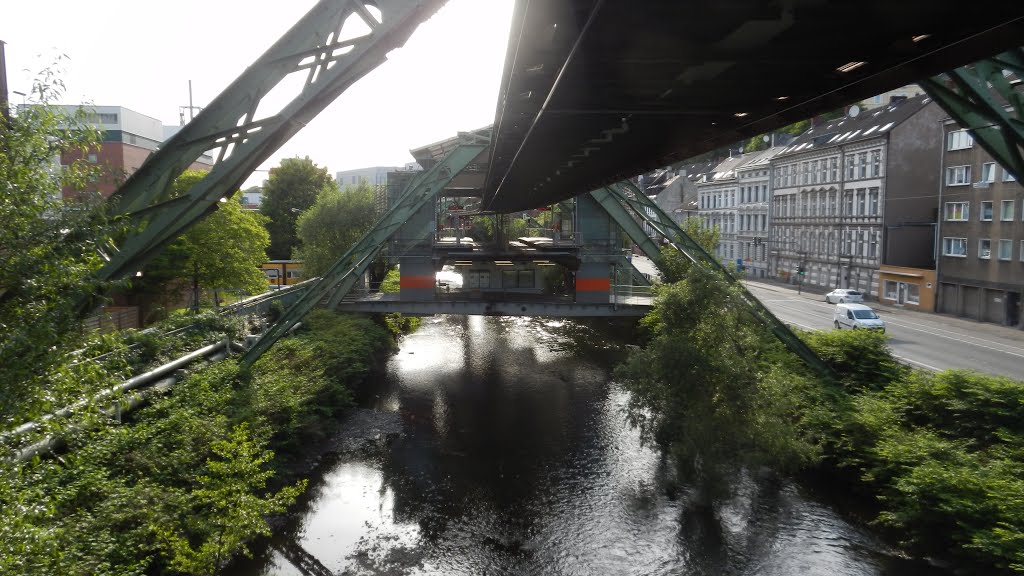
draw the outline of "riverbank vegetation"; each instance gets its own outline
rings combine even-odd
[[[212,574],[256,535],[268,533],[267,516],[281,512],[303,491],[304,483],[287,477],[300,446],[329,434],[332,418],[351,403],[351,392],[391,350],[393,341],[385,328],[370,319],[317,311],[306,317],[302,331],[278,344],[246,372],[231,359],[193,371],[167,394],[129,415],[124,423],[95,417],[89,426],[63,429],[69,448],[56,456],[19,464],[4,462],[0,480],[0,573],[26,575],[77,574]]]
[[[872,500],[877,513],[869,521],[910,554],[947,559],[966,569],[983,573],[1012,573],[1024,571],[1024,383],[966,371],[924,372],[901,365],[888,348],[886,335],[868,331],[803,333],[801,337],[839,374],[836,381],[813,374],[743,310],[736,289],[716,273],[692,266],[676,282],[660,287],[654,311],[643,321],[648,340],[617,370],[617,377],[632,394],[627,416],[645,440],[660,447],[673,458],[680,478],[698,488],[697,499],[710,503],[723,494],[739,469],[766,466],[785,472],[812,470],[851,488],[855,496]]]

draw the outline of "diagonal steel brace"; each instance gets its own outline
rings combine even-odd
[[[445,0],[375,0],[371,2],[381,11],[380,23],[365,9],[365,0],[320,0],[310,11],[193,120],[159,149],[110,199],[113,216],[141,217],[142,222],[98,273],[102,279],[123,278],[134,274],[166,245],[214,209],[222,198],[233,192],[267,158],[357,80],[384,62],[389,51],[403,44],[417,26],[443,5]],[[173,180],[206,151],[219,148],[219,160],[210,173],[182,196],[183,200],[148,214],[144,212],[153,205],[167,200]],[[305,83],[296,97],[276,114],[256,119],[262,99],[293,72],[304,75]],[[371,32],[356,38],[339,40],[343,28],[352,16],[362,20]]]
[[[970,130],[976,141],[1005,169],[1020,181],[1024,174],[1024,95],[1016,85],[1024,76],[1024,49],[1018,48],[955,70],[947,74],[929,78],[919,82],[922,87],[960,126]],[[1003,71],[1011,72],[1016,78],[1012,81]]]
[[[410,183],[407,190],[391,209],[321,277],[317,279],[277,322],[270,327],[241,358],[242,366],[250,366],[278,340],[315,307],[327,300],[329,306],[335,306],[360,278],[390,237],[399,230],[406,221],[435,198],[437,193],[444,189],[456,175],[474,160],[486,147],[479,145],[463,145],[455,149],[442,161],[429,170],[420,174]]]
[[[835,379],[835,373],[819,356],[784,323],[773,314],[752,294],[715,258],[709,254],[683,230],[655,203],[629,182],[621,182],[605,188],[624,206],[628,206],[636,215],[647,223],[672,246],[681,252],[695,264],[718,272],[730,283],[739,288],[741,301],[746,305],[752,316],[768,329],[789,349],[820,374],[830,379]],[[657,254],[648,257],[656,258]]]

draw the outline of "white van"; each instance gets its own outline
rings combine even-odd
[[[863,304],[845,303],[841,304],[837,304],[834,313],[834,324],[836,329],[875,329],[885,332],[885,324],[873,309]]]

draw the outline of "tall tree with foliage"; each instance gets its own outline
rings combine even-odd
[[[666,247],[660,253],[657,265],[665,281],[669,283],[676,282],[684,278],[692,265],[688,257],[672,247]],[[698,217],[690,217],[682,222],[681,227],[683,231],[709,254],[714,256],[720,241],[720,230],[716,227],[705,227],[703,219]]]
[[[93,276],[103,262],[99,250],[108,244],[114,230],[105,217],[101,198],[83,193],[73,208],[63,204],[62,189],[66,186],[82,190],[98,175],[98,167],[81,160],[57,167],[54,159],[68,153],[83,154],[98,144],[100,134],[85,122],[82,114],[68,114],[48,103],[60,97],[63,88],[52,69],[41,74],[33,89],[35,104],[21,109],[6,122],[0,121],[0,239],[0,333],[0,402],[4,414],[18,413],[27,418],[55,402],[53,389],[47,389],[47,370],[58,361],[54,350],[76,340],[81,333],[78,309],[82,302],[106,290]]]
[[[374,188],[365,181],[353,187],[348,185],[343,191],[331,186],[323,189],[312,207],[300,215],[297,224],[297,235],[300,245],[295,254],[302,260],[305,274],[310,277],[322,275],[352,246],[372,227],[376,219]]]
[[[267,252],[271,259],[292,259],[294,249],[300,245],[296,230],[299,215],[314,205],[319,195],[326,190],[338,190],[337,184],[325,167],[319,167],[309,157],[284,159],[279,166],[271,169],[264,191],[261,213],[268,218],[267,228],[270,234],[270,247]]]
[[[258,294],[266,289],[266,279],[258,267],[266,258],[266,250],[270,242],[268,233],[264,227],[266,219],[259,214],[244,210],[237,201],[220,202],[217,210],[189,229],[143,269],[143,275],[134,282],[136,293],[155,295],[164,306],[180,299],[183,293],[191,290],[195,295],[200,288],[223,289],[239,289]],[[171,191],[172,198],[182,195],[207,174],[200,171],[187,171],[176,179]]]
[[[780,469],[796,467],[816,457],[817,448],[801,434],[799,423],[811,410],[802,401],[810,396],[804,389],[812,386],[809,380],[767,360],[783,353],[777,341],[759,327],[739,303],[737,290],[712,271],[695,266],[684,279],[660,290],[654,309],[643,321],[653,336],[644,348],[634,351],[615,374],[630,394],[627,416],[631,424],[638,427],[645,442],[655,443],[672,456],[682,480],[698,487],[698,503],[708,503],[727,489],[741,467],[766,464]]]

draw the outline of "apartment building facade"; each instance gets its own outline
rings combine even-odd
[[[735,169],[738,187],[736,240],[738,253],[737,258],[741,259],[748,278],[764,278],[769,275],[768,256],[768,239],[770,221],[769,206],[771,198],[771,159],[783,150],[783,147],[774,147],[751,154],[743,164]]]
[[[937,272],[939,285],[937,311],[982,321],[1011,326],[1021,326],[1024,279],[1024,188],[1014,175],[997,164],[988,153],[977,144],[970,133],[951,120],[944,122],[943,175],[939,234],[941,241]]]
[[[797,138],[772,159],[771,227],[769,233],[770,274],[780,279],[825,288],[853,288],[877,297],[880,289],[879,269],[884,262],[907,267],[930,260],[933,253],[935,206],[942,112],[928,97],[918,96],[865,112],[853,110],[853,114],[813,128]],[[887,254],[885,243],[887,238],[892,246]]]
[[[750,159],[750,156],[736,156],[724,160],[697,182],[699,214],[705,227],[718,228],[720,235],[720,241],[715,255],[724,263],[743,263],[739,243],[737,238],[739,197],[738,188],[737,169]]]

